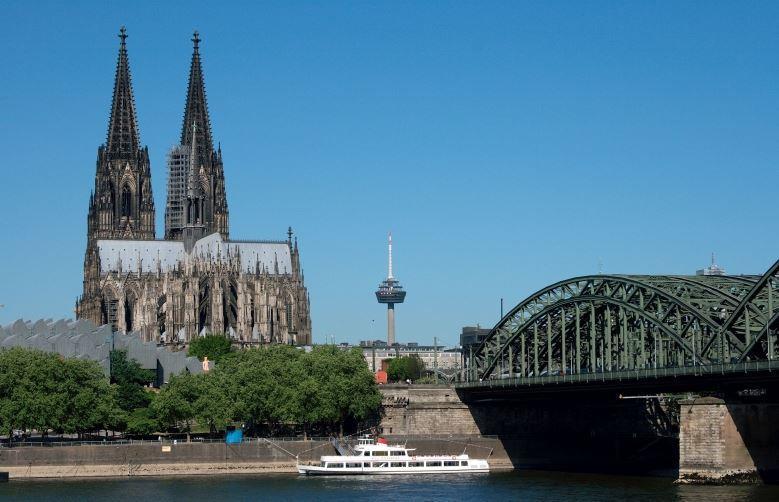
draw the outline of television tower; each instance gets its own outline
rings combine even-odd
[[[376,292],[376,297],[379,303],[387,304],[388,310],[388,319],[387,342],[389,346],[395,345],[395,332],[394,305],[397,303],[403,303],[406,294],[399,282],[393,277],[392,266],[392,236],[389,232],[388,243],[388,277],[379,285],[379,289]]]

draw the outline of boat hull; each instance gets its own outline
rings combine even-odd
[[[424,474],[452,474],[475,473],[489,473],[489,467],[470,467],[466,468],[458,467],[435,467],[413,468],[404,467],[392,468],[326,468],[318,466],[310,466],[298,465],[298,473],[306,475],[403,475]]]

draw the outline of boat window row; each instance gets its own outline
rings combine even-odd
[[[416,468],[433,467],[447,467],[468,466],[468,460],[459,461],[455,460],[448,461],[427,461],[405,462],[388,462],[384,461],[380,462],[356,462],[348,463],[322,462],[322,467],[329,468],[389,468],[412,467]]]
[[[388,452],[390,456],[408,456],[405,451],[372,451],[374,452],[368,451],[364,451],[359,455],[364,456],[372,456],[377,457],[384,456],[388,456]]]

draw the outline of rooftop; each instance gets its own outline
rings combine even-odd
[[[127,273],[140,271],[144,273],[156,272],[158,268],[163,272],[171,271],[191,260],[227,263],[238,258],[243,272],[266,271],[271,274],[292,274],[290,244],[286,241],[227,241],[217,232],[200,239],[195,243],[191,252],[187,254],[183,241],[163,240],[99,240],[97,243],[102,273],[115,272]]]

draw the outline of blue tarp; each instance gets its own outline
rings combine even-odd
[[[242,441],[243,432],[241,428],[235,427],[237,428],[229,428],[226,432],[226,444],[240,444]]]

